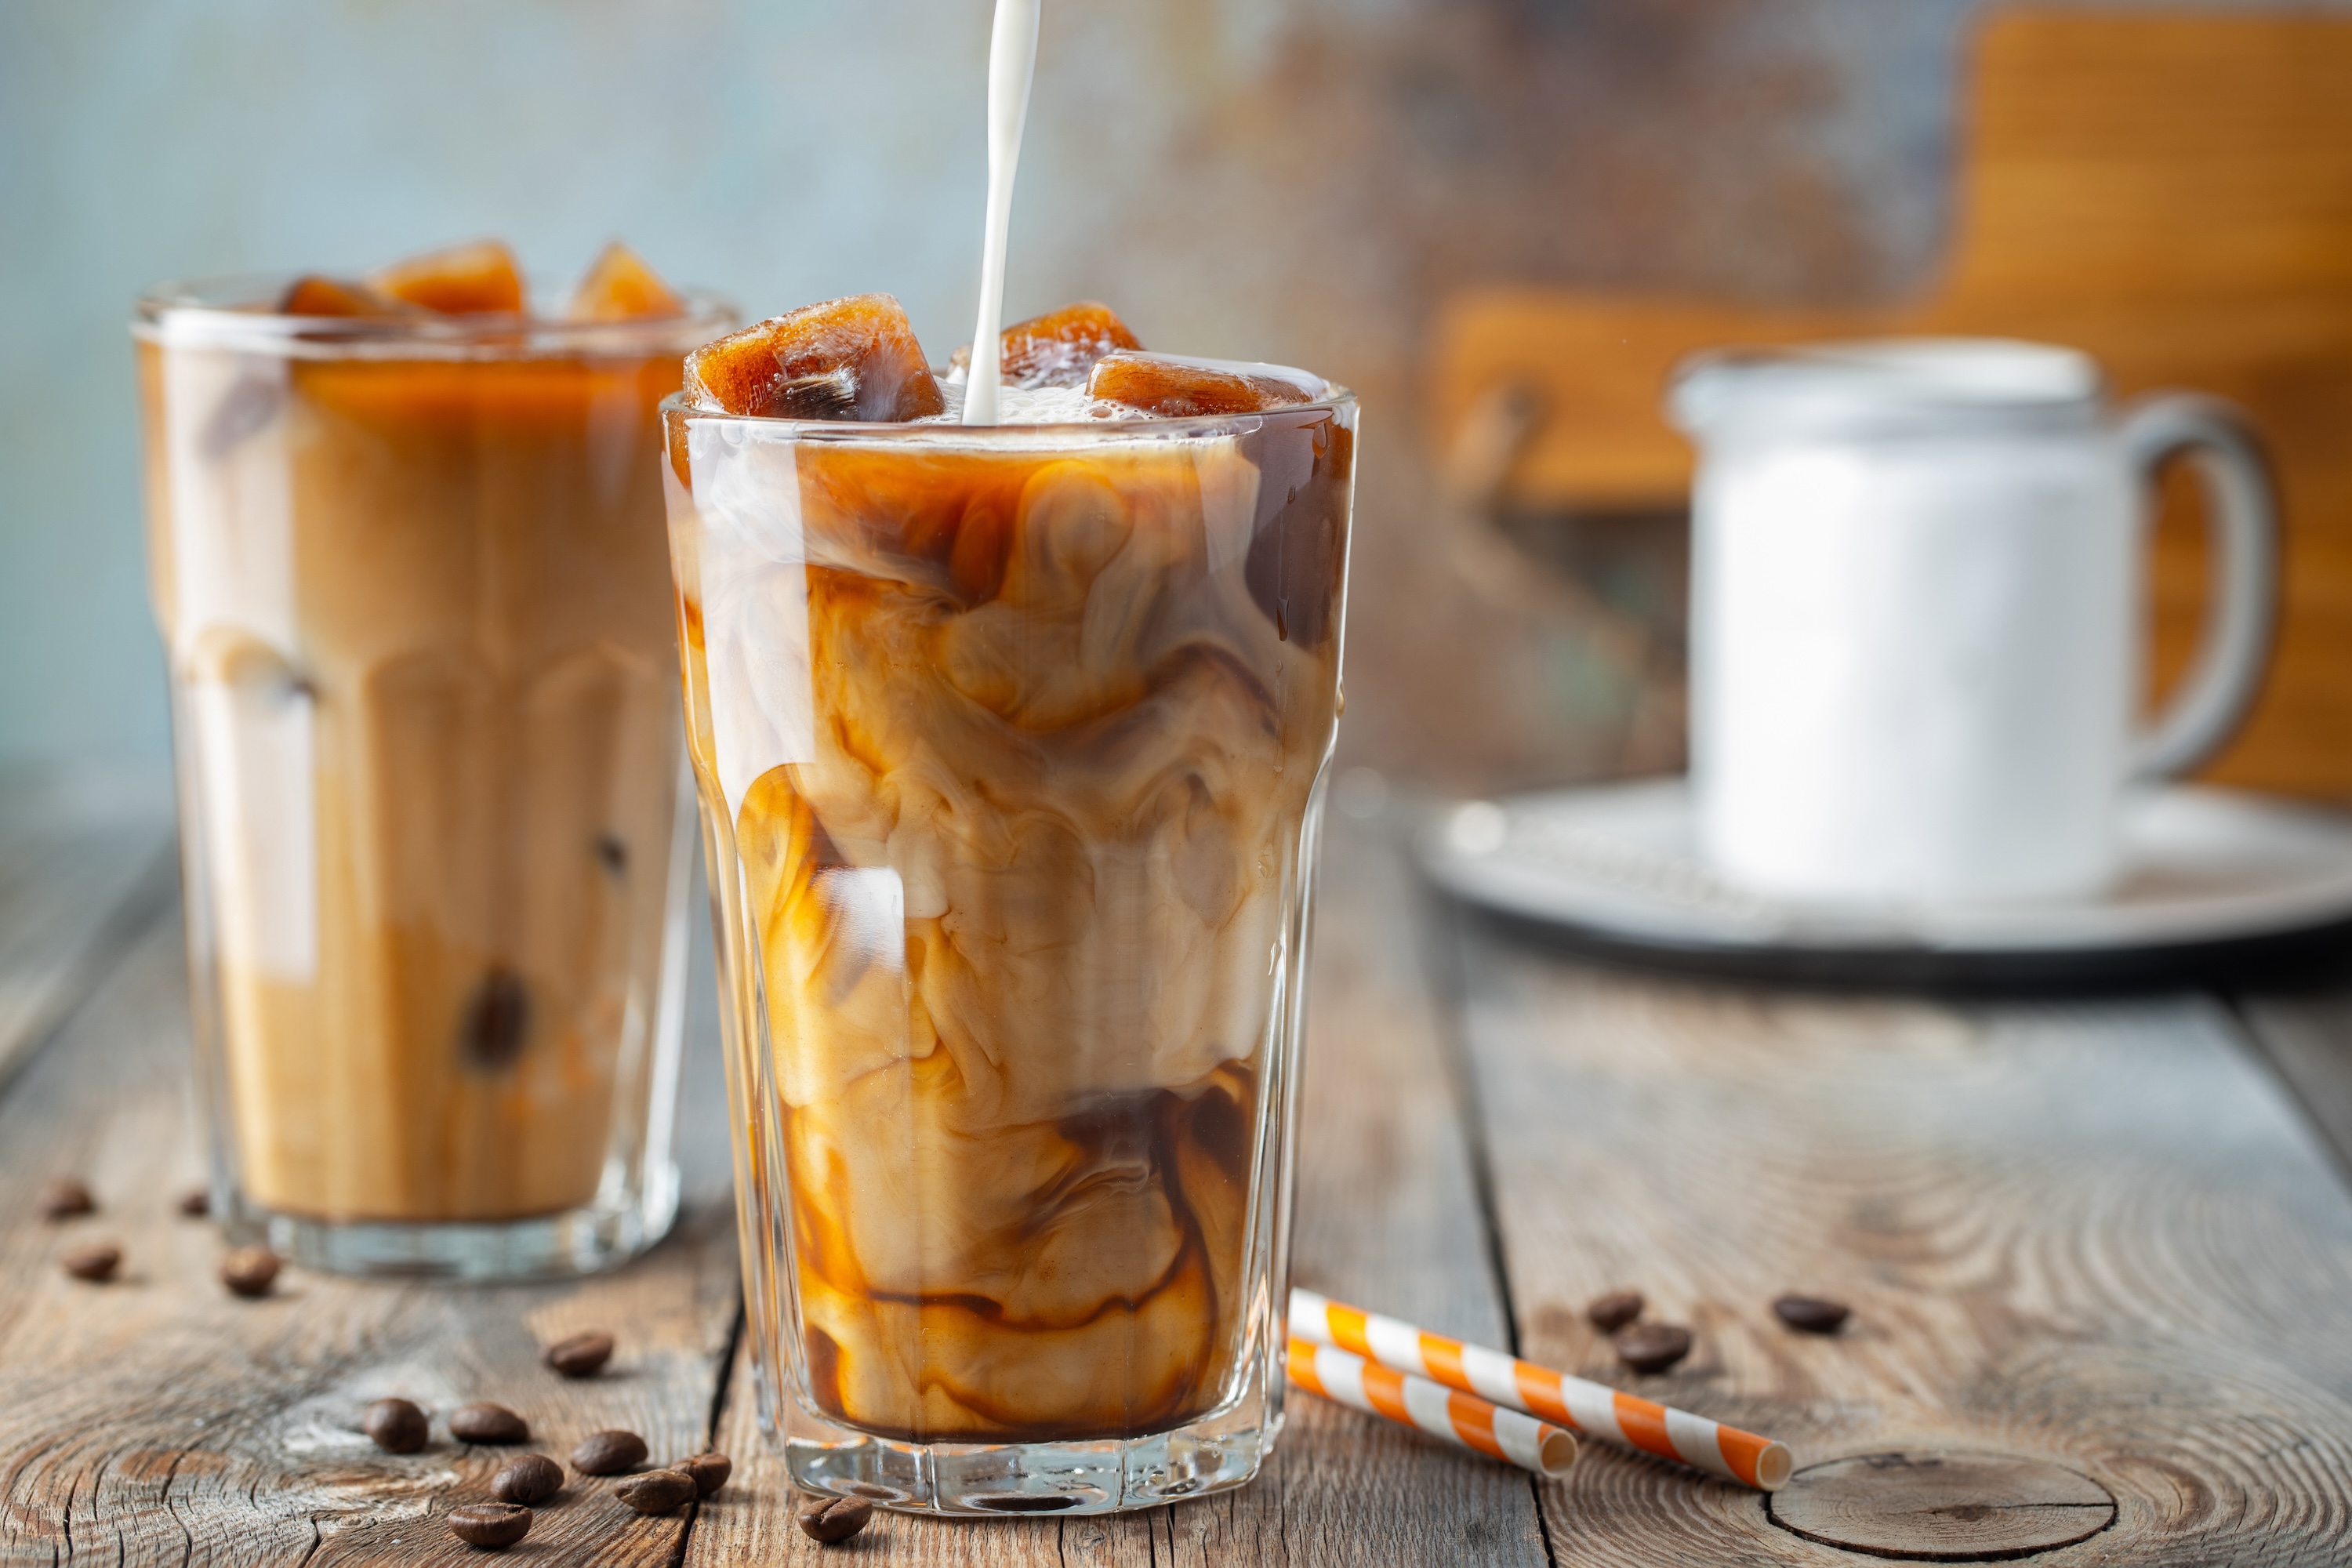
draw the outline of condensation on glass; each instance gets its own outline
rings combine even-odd
[[[690,758],[700,795],[727,1031],[747,1294],[761,1424],[801,1487],[952,1514],[1114,1510],[1217,1490],[1249,1479],[1279,1427],[1292,1133],[1320,784],[1335,735],[1356,406],[1338,389],[1310,405],[1231,417],[1025,426],[817,425],[664,405]]]
[[[632,1255],[665,1233],[677,1205],[669,1143],[679,1044],[689,840],[665,558],[656,405],[679,384],[679,354],[729,321],[710,301],[667,321],[574,326],[504,317],[306,320],[269,314],[278,284],[258,280],[160,290],[134,321],[143,414],[152,598],[169,657],[197,1057],[213,1134],[215,1213],[312,1268],[474,1279],[576,1273]]]

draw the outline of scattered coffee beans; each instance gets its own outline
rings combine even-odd
[[[207,1215],[210,1210],[210,1194],[207,1188],[199,1186],[188,1189],[182,1194],[177,1203],[178,1212],[185,1217],[201,1217]]]
[[[646,1458],[647,1447],[644,1438],[626,1430],[608,1429],[591,1434],[573,1449],[571,1457],[573,1468],[584,1475],[604,1476],[623,1474],[637,1468]]]
[[[71,1277],[87,1281],[102,1283],[113,1278],[121,1261],[121,1250],[116,1246],[100,1244],[76,1247],[64,1253],[59,1259],[61,1268]]]
[[[554,1496],[565,1484],[562,1468],[545,1455],[533,1453],[518,1458],[499,1469],[491,1485],[494,1494],[507,1503],[532,1506]]]
[[[223,1285],[234,1294],[246,1298],[260,1298],[269,1294],[281,1268],[281,1261],[268,1247],[247,1247],[236,1249],[227,1255],[219,1266],[218,1276]]]
[[[362,1430],[383,1450],[397,1454],[415,1453],[425,1447],[429,1438],[429,1424],[423,1411],[415,1404],[400,1397],[380,1399],[368,1405],[362,1419]]]
[[[616,1488],[614,1495],[630,1509],[644,1516],[670,1513],[698,1496],[697,1484],[692,1477],[677,1469],[655,1469],[634,1478]]]
[[[674,1468],[694,1479],[698,1495],[708,1497],[719,1491],[731,1476],[731,1459],[725,1454],[714,1451],[695,1456],[678,1462]]]
[[[452,1510],[448,1517],[450,1530],[459,1539],[474,1546],[488,1549],[501,1549],[521,1541],[530,1530],[534,1516],[530,1508],[504,1502],[471,1503]]]
[[[451,1436],[467,1443],[498,1445],[521,1443],[529,1440],[529,1426],[518,1413],[501,1405],[485,1402],[466,1405],[451,1414],[447,1423]]]
[[[809,1499],[796,1513],[797,1521],[805,1534],[823,1544],[834,1544],[847,1541],[861,1531],[869,1523],[873,1510],[871,1503],[859,1497]]]
[[[73,1178],[60,1177],[45,1182],[37,1193],[36,1201],[38,1211],[45,1219],[55,1222],[89,1214],[95,1211],[97,1205],[88,1187],[81,1182]]]
[[[1614,1337],[1613,1344],[1622,1360],[1636,1372],[1646,1373],[1664,1372],[1682,1361],[1692,1349],[1693,1338],[1687,1328],[1664,1324],[1642,1324],[1627,1328]]]
[[[1598,1297],[1588,1304],[1585,1311],[1590,1321],[1603,1333],[1612,1334],[1640,1318],[1645,1300],[1639,1291],[1617,1290]]]
[[[595,1375],[609,1361],[614,1350],[614,1340],[611,1334],[597,1331],[590,1331],[572,1335],[548,1347],[542,1354],[546,1364],[566,1377],[584,1378]]]
[[[1851,1309],[1846,1304],[1831,1300],[1794,1295],[1785,1295],[1773,1301],[1773,1311],[1786,1325],[1801,1331],[1818,1334],[1832,1334],[1840,1330],[1851,1316]]]

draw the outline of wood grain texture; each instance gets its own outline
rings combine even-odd
[[[1509,1284],[1530,1357],[1781,1438],[1803,1467],[1865,1453],[1979,1451],[2054,1462],[2093,1478],[2118,1499],[2115,1528],[2036,1561],[2053,1563],[2340,1563],[2352,1523],[2352,1344],[2342,1330],[2352,1285],[2352,1199],[2219,1004],[2194,998],[2101,1005],[1983,1007],[1761,995],[1596,972],[1473,930],[1466,940],[1467,1035],[1492,1152]],[[1576,1473],[1545,1491],[1551,1539],[1563,1563],[1832,1563],[1852,1559],[1770,1526],[1759,1497],[1594,1443]],[[1588,1298],[1617,1285],[1643,1289],[1657,1319],[1693,1326],[1696,1350],[1670,1375],[1630,1378],[1580,1316]],[[1768,1303],[1790,1289],[1851,1301],[1854,1319],[1832,1339],[1793,1334],[1774,1321]]]
[[[1412,887],[1383,821],[1328,818],[1313,952],[1294,1276],[1299,1283],[1486,1343],[1502,1343],[1507,1330],[1444,1050],[1444,1018],[1423,980]],[[1303,1394],[1292,1394],[1286,1434],[1259,1479],[1237,1492],[1128,1516],[967,1522],[877,1515],[861,1562],[923,1564],[1413,1563],[1543,1564],[1547,1557],[1529,1483],[1521,1474]],[[721,1429],[749,1483],[708,1505],[687,1547],[689,1564],[831,1561],[792,1524],[782,1465],[761,1448],[749,1399],[749,1366],[738,1365]]]
[[[209,1225],[179,1217],[173,1201],[201,1172],[191,1113],[185,987],[178,920],[158,921],[0,1101],[0,1563],[471,1562],[442,1521],[453,1503],[488,1499],[488,1480],[513,1451],[452,1444],[441,1421],[459,1403],[495,1398],[524,1414],[541,1449],[562,1456],[587,1431],[620,1426],[644,1433],[659,1460],[702,1448],[738,1307],[731,1215],[702,1166],[678,1234],[636,1265],[593,1281],[535,1288],[467,1289],[342,1280],[289,1271],[268,1300],[236,1300],[213,1280],[221,1246]],[[670,1562],[688,1518],[640,1520],[605,1495],[611,1483],[576,1484],[540,1516],[528,1554],[541,1562]],[[394,1393],[415,1400],[435,1416],[435,1443],[415,1457],[382,1455],[354,1427],[365,1401]],[[621,1342],[613,1370],[594,1381],[567,1383],[536,1363],[542,1342],[589,1325],[611,1329]],[[31,1216],[30,1193],[45,1175],[70,1173],[88,1180],[101,1205],[97,1215],[59,1226]],[[66,1279],[53,1259],[68,1245],[102,1237],[124,1247],[122,1278],[100,1288]],[[708,1146],[718,1109],[689,1090],[688,1142]]]
[[[1572,512],[1672,512],[1687,497],[1693,451],[1664,420],[1662,397],[1673,365],[1700,348],[1888,333],[2001,334],[2072,344],[2099,358],[2122,397],[2171,385],[2230,397],[2251,412],[2276,466],[2288,540],[2277,659],[2248,726],[2210,773],[2225,782],[2330,796],[2352,788],[2352,17],[2311,14],[2188,15],[2072,8],[1997,10],[1977,38],[1965,90],[1954,242],[1944,271],[1918,299],[1801,309],[1502,286],[1464,291],[1441,310],[1432,335],[1429,416],[1442,453],[1501,387],[1527,388],[1546,410],[1503,489],[1506,504]],[[2210,577],[2187,487],[2174,484],[2152,555],[2152,666],[2160,679],[2185,667],[2200,630]]]
[[[0,1089],[16,1066],[89,992],[129,941],[168,908],[175,884],[172,807],[167,778],[154,772],[21,764],[0,771]]]

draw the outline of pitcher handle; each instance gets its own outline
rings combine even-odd
[[[2203,487],[2218,579],[2193,662],[2165,710],[2137,741],[2131,768],[2134,778],[2151,780],[2184,774],[2210,758],[2230,740],[2247,715],[2266,668],[2275,627],[2279,548],[2277,510],[2270,467],[2243,412],[2221,399],[2194,394],[2163,393],[2142,398],[2128,410],[2118,434],[2143,493],[2153,484],[2158,467],[2177,454],[2192,463]]]

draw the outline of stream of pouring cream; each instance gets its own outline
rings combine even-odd
[[[1034,68],[1042,0],[997,0],[992,38],[988,101],[988,188],[979,309],[961,418],[965,426],[993,426],[999,422],[1000,358],[1004,268],[1011,205]]]

